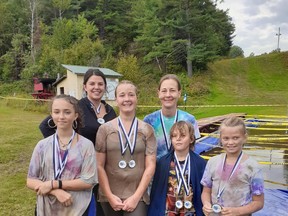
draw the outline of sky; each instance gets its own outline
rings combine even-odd
[[[218,8],[225,10],[229,10],[228,14],[232,19],[235,26],[233,45],[241,47],[246,57],[252,53],[256,56],[265,53],[269,53],[278,48],[278,37],[277,35],[280,27],[279,47],[281,51],[288,51],[288,0],[224,0],[224,3],[218,3]]]

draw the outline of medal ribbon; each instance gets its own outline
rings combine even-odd
[[[120,115],[118,118],[118,128],[119,126],[118,134],[120,142],[121,153],[123,156],[125,152],[128,147],[129,147],[129,149],[132,156],[133,154],[136,146],[136,142],[138,130],[138,121],[136,117],[134,117],[128,135],[125,129],[121,120]],[[121,130],[124,135],[126,140],[126,144],[124,145],[123,139],[121,134]],[[131,141],[132,134],[134,134],[134,136],[132,142]]]
[[[189,152],[187,155],[185,159],[184,166],[181,166],[179,161],[175,152],[174,151],[174,155],[176,164],[175,170],[176,169],[177,178],[178,184],[177,188],[177,192],[179,195],[182,186],[183,184],[185,192],[187,196],[189,195],[190,183],[189,185],[190,179],[190,167],[191,169],[190,162],[190,157]],[[186,182],[185,176],[185,172],[187,169],[188,175],[187,181]]]
[[[235,172],[240,163],[242,156],[243,156],[242,151],[241,152],[238,157],[233,167],[229,177],[228,180],[224,186],[220,189],[220,183],[219,185],[217,195],[217,200],[218,202],[220,198],[223,193],[224,190],[226,186],[227,182],[229,182],[232,176]],[[222,173],[224,169],[224,167],[226,160],[227,155],[225,153],[225,156],[223,160],[222,167]]]
[[[53,160],[54,174],[54,178],[55,180],[59,179],[64,169],[67,162],[69,149],[70,149],[72,141],[75,135],[75,133],[74,129],[71,137],[68,143],[67,148],[65,151],[63,158],[61,158],[60,150],[59,146],[57,130],[56,133],[54,134],[53,141]]]
[[[101,101],[100,103],[97,108],[96,108],[92,102],[90,100],[91,107],[94,111],[96,114],[96,115],[100,113],[101,107]]]
[[[171,146],[171,141],[169,135],[169,133],[167,133],[164,120],[162,110],[160,112],[160,119],[163,132],[163,133],[165,140],[167,149],[170,150]],[[178,110],[176,110],[175,118],[174,119],[174,123],[178,121]]]

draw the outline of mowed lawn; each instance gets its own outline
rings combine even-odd
[[[33,215],[36,197],[34,192],[26,187],[26,179],[30,158],[35,145],[42,137],[38,126],[41,121],[46,115],[35,112],[29,112],[18,109],[14,109],[10,107],[0,104],[0,215],[6,216],[9,215]]]

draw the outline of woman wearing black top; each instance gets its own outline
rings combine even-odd
[[[78,133],[90,140],[95,144],[96,135],[100,125],[115,118],[116,114],[113,108],[103,100],[101,100],[106,90],[107,86],[106,79],[104,75],[100,70],[96,69],[90,69],[84,74],[83,87],[87,96],[79,100],[79,107],[81,108],[83,116],[83,126]],[[41,122],[39,127],[44,137],[47,137],[55,133],[55,125],[50,115]],[[104,215],[102,211],[101,207],[97,202],[97,216]],[[97,196],[98,185],[96,185],[93,190],[96,201]]]

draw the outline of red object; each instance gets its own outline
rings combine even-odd
[[[56,81],[56,79],[48,78],[33,78],[34,87],[34,91],[31,95],[36,99],[49,99],[55,95],[52,84]]]

